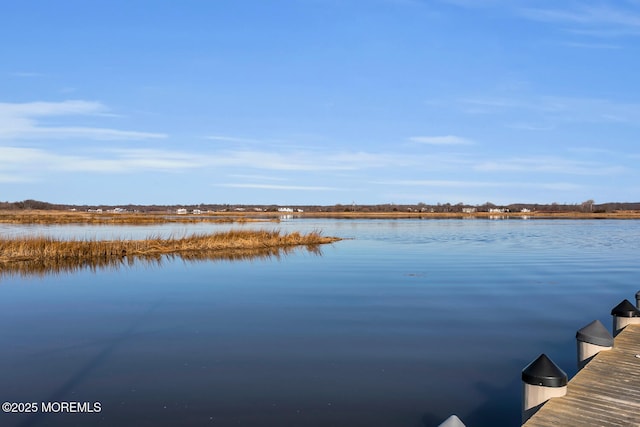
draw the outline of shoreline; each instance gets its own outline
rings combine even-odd
[[[0,224],[36,224],[53,225],[76,224],[113,225],[141,225],[171,223],[236,223],[267,222],[278,223],[283,217],[298,218],[372,219],[506,219],[513,218],[536,219],[640,219],[640,211],[588,212],[555,212],[545,211],[523,212],[502,212],[498,213],[488,212],[463,213],[459,212],[408,212],[404,211],[390,212],[360,212],[356,211],[342,212],[329,212],[317,211],[285,213],[281,212],[209,212],[198,214],[179,215],[174,213],[158,212],[99,213],[85,212],[26,210],[21,212],[9,211],[0,211]]]
[[[526,213],[520,212],[491,213],[487,212],[465,213],[452,212],[446,213],[416,212],[319,212],[299,213],[289,214],[295,217],[306,218],[328,218],[365,219],[369,218],[378,219],[467,219],[479,218],[489,219],[528,218],[545,219],[640,219],[640,211],[618,211],[620,212],[598,213],[564,212],[530,212]]]

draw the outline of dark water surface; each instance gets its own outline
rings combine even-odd
[[[322,229],[324,234],[352,238],[322,248],[322,257],[302,250],[283,257],[248,261],[187,262],[168,259],[159,266],[138,264],[119,269],[33,277],[0,276],[0,336],[2,340],[0,401],[16,402],[101,402],[100,413],[0,413],[1,426],[386,426],[411,427],[436,426],[454,412],[469,426],[520,425],[520,374],[523,367],[544,351],[571,376],[575,373],[575,331],[597,318],[609,327],[611,308],[640,289],[640,220],[293,220],[276,225],[284,231]],[[3,228],[1,233],[45,232],[64,235],[102,235],[105,229],[73,227]],[[109,229],[125,236],[176,231],[156,226]],[[212,225],[195,225],[178,231],[212,231]],[[274,228],[270,224],[251,227]]]

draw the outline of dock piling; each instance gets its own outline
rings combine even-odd
[[[464,423],[455,415],[451,415],[450,417],[446,419],[443,423],[439,424],[438,427],[466,427]]]
[[[568,378],[566,373],[561,369],[545,354],[541,354],[540,356],[524,368],[522,372],[523,391],[522,396],[522,422],[523,424],[540,409],[545,402],[552,398],[566,395]]]
[[[578,370],[580,370],[597,354],[601,351],[613,349],[614,341],[612,336],[605,327],[599,320],[595,320],[576,332],[577,349],[577,358]]]
[[[612,328],[614,337],[617,336],[620,331],[629,324],[640,324],[640,311],[629,300],[625,299],[610,311],[613,318],[613,324]]]

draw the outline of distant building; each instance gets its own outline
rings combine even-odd
[[[477,208],[473,207],[464,207],[466,208],[462,208],[462,212],[465,213],[470,214],[475,213],[477,212]]]
[[[195,214],[200,214],[203,212],[199,209],[193,209],[192,213]]]
[[[181,215],[183,214],[187,214],[187,209],[181,208],[179,209],[177,209],[176,213]]]
[[[278,212],[290,212],[290,213],[294,212],[293,208],[278,208]]]

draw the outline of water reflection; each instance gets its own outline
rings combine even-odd
[[[189,252],[168,254],[145,254],[125,256],[116,258],[111,257],[88,259],[51,258],[45,259],[5,262],[0,264],[0,277],[29,277],[33,276],[42,277],[51,274],[69,273],[84,270],[95,272],[103,270],[116,270],[120,268],[141,265],[147,267],[162,267],[165,262],[177,259],[192,263],[214,261],[237,261],[260,260],[274,258],[278,259],[291,254],[298,250],[302,250],[316,256],[322,256],[321,248],[317,245],[308,245],[295,247],[275,247],[256,249],[245,249]]]
[[[0,424],[10,427],[116,425],[192,426],[213,425],[225,427],[238,425],[412,427],[437,426],[454,412],[469,426],[520,426],[520,372],[537,354],[546,353],[571,376],[575,371],[575,330],[592,320],[610,321],[609,310],[623,298],[635,295],[640,267],[640,221],[598,221],[546,220],[516,221],[470,220],[353,220],[298,219],[281,223],[283,231],[322,229],[326,234],[354,238],[322,248],[323,258],[309,257],[303,249],[280,261],[214,262],[203,253],[152,259],[148,263],[162,268],[129,268],[129,259],[119,259],[115,270],[92,275],[89,270],[38,279],[0,278],[0,335],[7,346],[0,356],[4,401],[101,401],[104,409],[100,414],[0,414]],[[85,235],[85,228],[52,228],[51,234]],[[257,259],[238,252],[225,254],[228,260]],[[211,231],[215,226],[197,224],[193,231]],[[175,229],[162,225],[157,231],[167,235]],[[127,235],[133,227],[127,227],[115,236]],[[130,232],[147,235],[150,229]],[[291,251],[277,251],[281,258]]]

